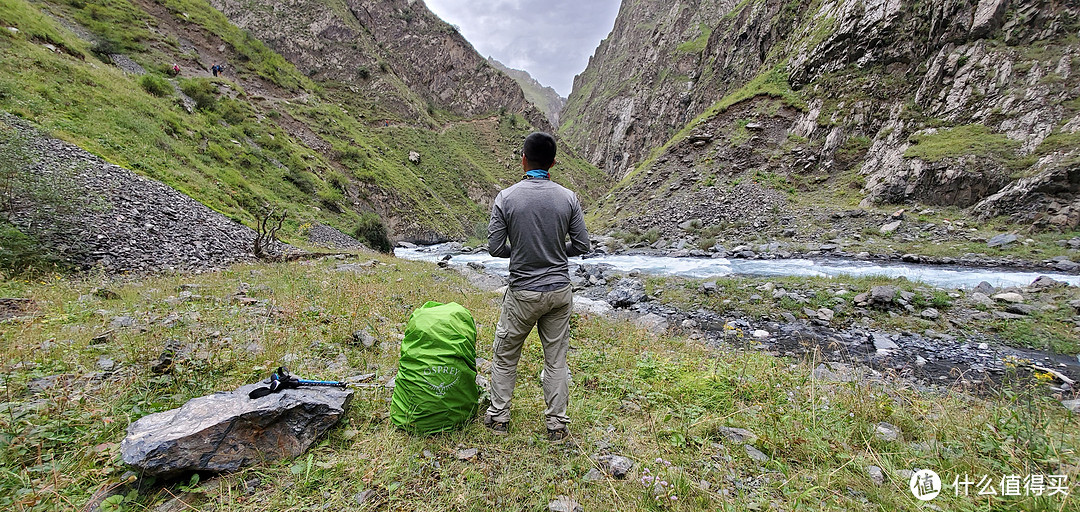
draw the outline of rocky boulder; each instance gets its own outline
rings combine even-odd
[[[127,435],[121,444],[122,460],[151,476],[171,476],[190,471],[228,472],[237,470],[255,463],[299,456],[345,414],[353,395],[353,391],[334,388],[307,388],[286,390],[256,399],[249,399],[248,392],[264,384],[249,384],[230,392],[221,392],[193,399],[179,408],[146,416],[128,426]]]
[[[606,298],[608,303],[617,308],[625,308],[646,300],[645,285],[639,280],[631,278],[627,278],[619,281],[613,290],[609,292]]]

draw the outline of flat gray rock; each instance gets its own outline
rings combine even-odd
[[[1017,241],[1018,237],[1012,234],[1001,234],[993,237],[989,239],[987,243],[987,247],[1004,247],[1009,245]]]
[[[584,512],[584,508],[569,496],[561,495],[555,497],[555,499],[548,504],[548,510],[551,512]]]
[[[768,456],[753,446],[748,444],[743,447],[744,448],[748,456],[752,459],[759,462],[764,462],[769,460]]]
[[[598,457],[597,460],[604,471],[616,479],[624,479],[632,468],[634,464],[631,460],[625,457],[617,455],[606,455]]]
[[[354,393],[350,390],[328,387],[289,389],[256,399],[248,398],[249,391],[264,385],[258,383],[242,386],[233,392],[220,392],[190,400],[180,408],[148,415],[129,425],[127,435],[120,445],[123,461],[140,469],[148,476],[170,476],[189,471],[229,472],[259,462],[295,457],[303,453],[344,415]]]
[[[719,427],[718,432],[726,439],[732,442],[739,443],[746,443],[753,444],[758,439],[757,435],[747,429],[735,427]]]
[[[880,422],[875,427],[875,437],[884,441],[895,441],[899,439],[901,435],[901,431],[900,428],[892,424],[885,422]]]

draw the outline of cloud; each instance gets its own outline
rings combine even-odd
[[[564,96],[569,94],[574,76],[583,71],[599,42],[610,33],[621,0],[425,0],[428,7],[445,21],[459,27],[460,32],[483,57],[491,56],[510,67],[526,70],[542,84],[551,86]]]

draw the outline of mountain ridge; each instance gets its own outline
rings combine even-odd
[[[510,68],[492,57],[488,57],[488,62],[501,71],[515,80],[522,89],[527,99],[545,114],[552,127],[558,127],[561,113],[566,104],[566,99],[561,96],[551,86],[545,86],[530,75],[527,71]]]

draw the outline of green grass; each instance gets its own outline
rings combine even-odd
[[[411,436],[386,421],[388,391],[382,388],[359,389],[347,417],[303,457],[254,466],[226,476],[172,484],[169,493],[188,492],[198,508],[228,511],[304,508],[356,509],[354,495],[369,488],[385,499],[387,508],[416,510],[541,509],[557,495],[570,495],[588,510],[739,510],[756,507],[799,510],[914,509],[918,505],[894,470],[931,467],[951,483],[952,475],[1069,474],[1070,482],[1080,475],[1058,463],[1074,459],[1080,446],[1076,419],[1027,380],[1012,379],[999,394],[979,399],[959,393],[923,393],[907,387],[869,383],[831,384],[810,378],[817,359],[789,360],[751,352],[716,350],[679,336],[654,337],[626,322],[576,316],[572,322],[570,417],[577,445],[551,446],[542,439],[541,351],[535,335],[526,341],[508,437],[495,437],[476,422],[459,431],[430,437]],[[383,264],[358,274],[331,271],[337,263],[244,265],[208,275],[155,277],[122,283],[94,277],[79,282],[55,277],[0,282],[0,295],[33,298],[38,316],[0,323],[0,508],[31,511],[81,508],[95,491],[117,485],[127,468],[119,462],[118,445],[129,421],[180,405],[191,398],[263,378],[289,354],[295,354],[290,367],[297,375],[331,379],[372,371],[385,381],[397,367],[397,340],[408,313],[428,300],[461,302],[473,312],[479,326],[478,355],[490,360],[497,296],[470,289],[462,278],[429,265],[374,256]],[[934,503],[948,510],[1007,509],[1059,509],[1062,498],[964,498],[946,491]],[[197,284],[199,295],[223,300],[242,282],[278,311],[275,315],[216,299],[170,304],[180,284]],[[627,480],[584,481],[600,444],[636,462]],[[148,369],[169,339],[177,339],[193,349],[171,374],[155,375]],[[754,446],[769,456],[768,462],[750,461],[742,447],[719,434],[723,426],[748,428],[759,437]],[[132,315],[148,330],[119,330],[108,344],[90,344],[115,315]],[[147,484],[142,493],[114,499],[133,511],[168,500],[169,494]],[[646,468],[668,481],[679,500],[658,502],[640,479]],[[389,343],[369,351],[350,343],[350,333],[375,319],[376,337]],[[62,374],[73,380],[34,395],[26,392],[31,379]],[[121,368],[103,381],[86,380],[101,356],[113,358]],[[883,420],[902,428],[902,440],[888,443],[873,436],[874,425]],[[76,300],[102,284],[119,293],[118,300]],[[868,465],[883,467],[887,483],[876,487],[865,473]],[[459,448],[479,448],[479,458],[463,462],[454,456]],[[151,320],[173,314],[184,320],[168,328]],[[244,482],[258,478],[262,483],[249,493]]]
[[[699,35],[693,39],[684,42],[678,45],[676,49],[677,52],[688,53],[701,53],[705,48],[712,33],[712,29],[706,25],[702,24],[698,26]]]
[[[1021,143],[1010,139],[1003,134],[993,133],[984,125],[971,124],[942,129],[930,134],[916,134],[909,138],[913,144],[904,154],[904,158],[917,158],[932,162],[968,155],[984,155],[1003,160],[1013,158]]]

